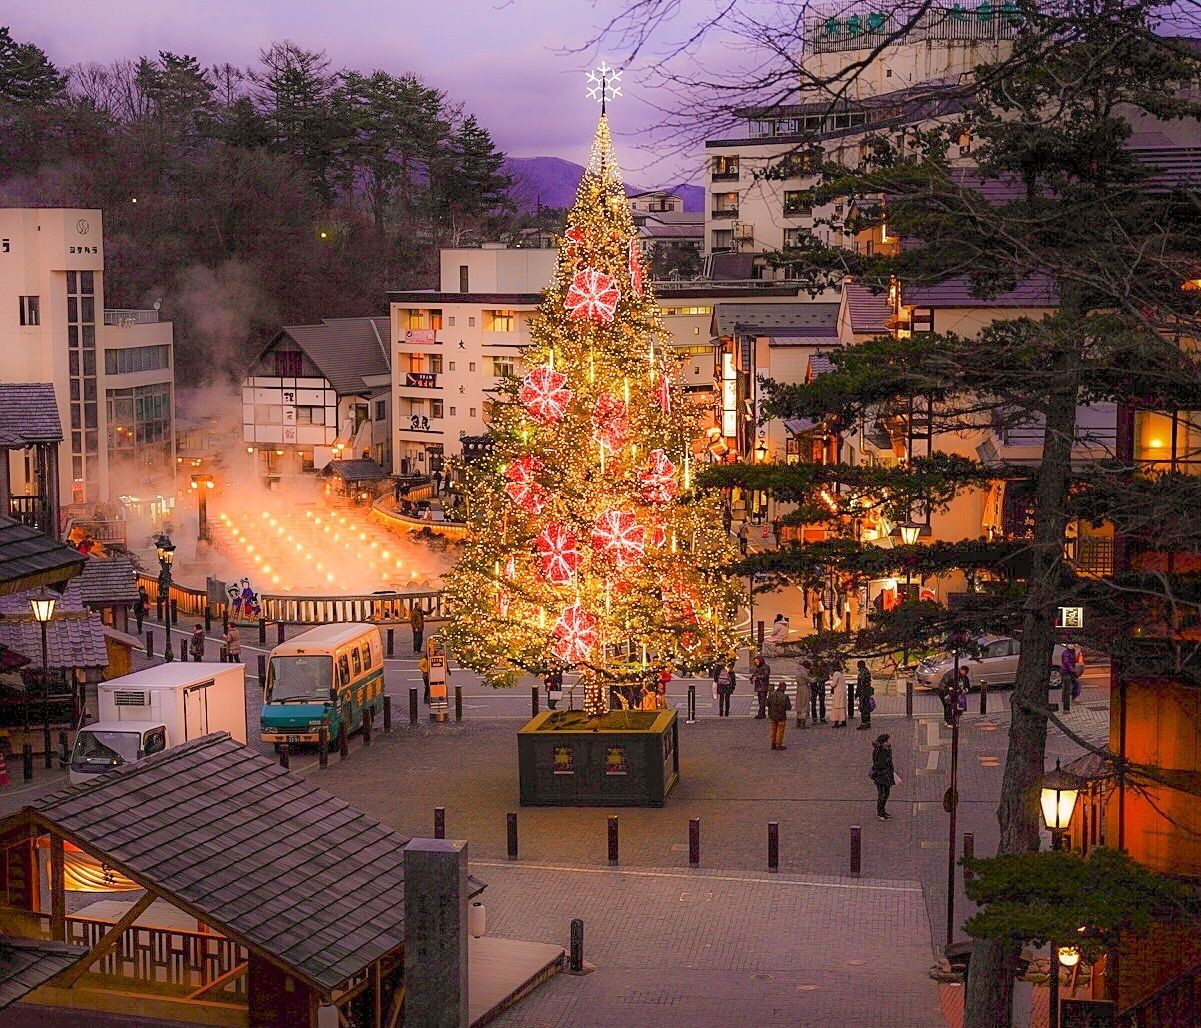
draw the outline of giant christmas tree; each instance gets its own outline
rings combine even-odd
[[[514,684],[520,671],[541,675],[553,670],[578,671],[585,690],[584,710],[593,717],[607,712],[610,686],[652,682],[663,667],[696,668],[733,653],[739,592],[719,570],[734,560],[716,501],[693,494],[692,440],[697,436],[697,410],[679,389],[678,362],[643,271],[641,251],[612,147],[607,119],[602,113],[591,156],[560,244],[557,270],[533,319],[524,379],[510,383],[505,402],[494,405],[491,428],[492,456],[465,468],[470,534],[464,554],[450,575],[446,591],[453,607],[447,638],[457,659],[497,685]]]

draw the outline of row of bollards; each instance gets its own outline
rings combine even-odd
[[[328,726],[322,725],[318,731],[318,756],[319,768],[328,768],[330,743]],[[364,712],[361,725],[363,748],[371,747],[374,728],[375,708],[370,706]],[[343,726],[338,735],[337,744],[341,761],[349,757],[348,733],[345,728],[350,716],[346,714],[343,718]],[[391,697],[384,695],[383,700],[383,731],[389,734],[392,730]],[[279,765],[287,770],[290,766],[290,749],[288,743],[279,743],[277,747]]]

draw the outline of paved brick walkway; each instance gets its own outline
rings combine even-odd
[[[505,1028],[625,1028],[636,1025],[648,1028],[853,1025],[916,1026],[940,1024],[937,992],[926,977],[930,959],[920,885],[914,882],[697,871],[518,865],[475,861],[472,871],[490,884],[484,896],[491,934],[567,942],[570,919],[577,916],[585,921],[585,955],[598,969],[583,978],[559,975],[495,1022]]]

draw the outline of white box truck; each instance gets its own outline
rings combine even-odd
[[[164,664],[98,684],[99,720],[79,729],[71,757],[69,775],[72,784],[82,783],[119,765],[132,762],[213,732],[224,731],[243,744],[247,743],[244,668],[240,663],[181,662]]]

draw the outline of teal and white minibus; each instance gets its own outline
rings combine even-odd
[[[349,734],[361,727],[365,709],[372,708],[380,717],[384,702],[384,653],[380,632],[374,625],[353,624],[323,624],[275,647],[270,654],[260,722],[262,741],[270,743],[317,743],[322,725],[326,725],[331,749],[343,731]]]

